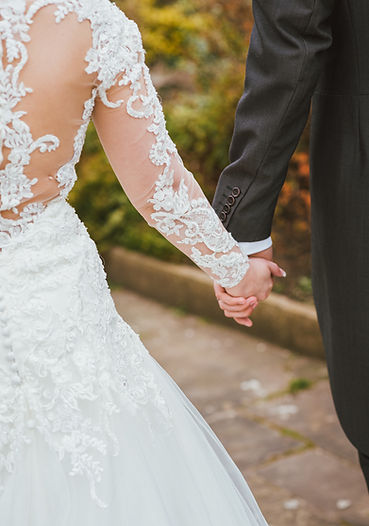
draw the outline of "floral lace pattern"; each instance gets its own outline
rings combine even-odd
[[[149,153],[149,158],[154,165],[164,168],[156,182],[154,194],[149,201],[154,206],[150,224],[167,236],[176,236],[178,245],[184,244],[193,246],[191,257],[197,265],[211,272],[215,279],[224,287],[231,287],[239,283],[248,268],[248,260],[238,249],[238,245],[230,233],[226,231],[212,207],[204,196],[192,198],[185,181],[181,179],[176,189],[173,165],[174,158],[185,169],[176,148],[167,131],[165,119],[158,95],[152,82],[148,67],[145,63],[145,56],[140,33],[135,23],[127,21],[130,28],[130,43],[131,55],[123,55],[120,69],[123,74],[118,82],[118,86],[128,86],[132,92],[126,104],[128,115],[138,119],[147,119],[150,123],[146,130],[154,135],[155,140]],[[115,107],[122,105],[123,101],[112,103],[107,100],[104,84],[100,88],[100,94],[105,104]],[[112,83],[109,77],[108,87]],[[187,172],[191,180],[193,175]],[[200,251],[199,245],[203,247]],[[233,249],[237,249],[230,254]]]
[[[102,35],[109,22],[102,12],[111,6],[103,2],[98,8],[98,2],[90,0],[35,0],[27,10],[25,0],[15,0],[1,3],[0,39],[4,42],[8,64],[5,68],[0,60],[0,165],[3,160],[1,151],[4,146],[11,151],[4,169],[0,171],[0,192],[1,200],[0,211],[10,210],[18,214],[17,206],[25,199],[33,197],[32,186],[38,182],[37,178],[29,179],[24,173],[24,169],[30,162],[30,156],[37,149],[41,152],[55,151],[60,145],[59,138],[49,134],[34,140],[29,127],[22,119],[26,112],[13,111],[21,99],[33,91],[31,87],[26,87],[23,82],[19,82],[19,76],[28,59],[26,44],[30,40],[29,31],[34,17],[41,8],[50,5],[55,5],[55,23],[60,23],[69,12],[77,13],[79,21],[89,20],[96,29],[93,34],[96,47],[89,50],[86,60],[89,64],[85,70],[96,71],[91,61],[101,47],[98,40],[104,40]],[[60,189],[60,195],[66,198],[76,181],[75,166],[79,160],[84,143],[87,127],[90,121],[98,88],[93,88],[91,94],[91,98],[86,101],[81,125],[74,140],[74,153],[70,161],[59,169],[56,176]],[[26,230],[30,224],[44,211],[45,207],[42,203],[31,203],[23,208],[17,219],[10,219],[0,216],[0,248],[8,245],[13,237]]]
[[[135,415],[138,411],[156,433],[170,428],[170,415],[156,382],[146,363],[150,356],[138,336],[118,315],[106,281],[106,275],[95,245],[73,209],[63,198],[50,203],[37,222],[1,255],[0,274],[0,330],[7,337],[13,351],[0,352],[0,491],[4,488],[7,473],[11,473],[22,447],[31,442],[34,429],[38,430],[60,459],[68,460],[70,476],[85,476],[90,484],[91,496],[99,506],[105,507],[106,503],[98,496],[98,484],[103,478],[102,461],[107,454],[118,455],[119,441],[110,419],[123,408]],[[47,252],[41,250],[40,239],[47,244]],[[1,312],[6,304],[6,316]],[[0,339],[0,350],[5,350]]]
[[[2,10],[2,20],[0,24],[0,38],[4,45],[8,64],[5,68],[1,60],[0,63],[0,163],[3,162],[2,148],[6,146],[10,151],[7,163],[4,169],[0,171],[0,192],[1,200],[0,211],[11,210],[15,213],[19,213],[17,207],[23,199],[33,197],[32,186],[37,182],[37,178],[29,179],[24,173],[24,167],[29,164],[31,154],[36,150],[43,152],[56,150],[59,145],[59,139],[52,135],[46,135],[35,140],[32,136],[30,129],[22,119],[24,112],[13,110],[23,97],[32,92],[31,88],[25,86],[23,82],[18,82],[20,73],[27,62],[28,56],[24,43],[29,41],[29,23],[23,2],[17,1],[13,3],[6,2]],[[24,210],[19,220],[11,220],[3,218],[0,213],[0,246],[5,246],[9,243],[11,234],[15,234],[45,208],[41,205],[36,206],[30,206]]]

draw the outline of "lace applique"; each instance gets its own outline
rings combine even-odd
[[[45,210],[45,205],[40,202],[34,202],[27,205],[20,211],[18,220],[4,218],[0,213],[0,247],[4,248],[10,245],[10,243],[16,240],[16,237],[23,233],[25,233],[27,229],[41,213]]]
[[[12,472],[23,446],[32,440],[32,429],[37,429],[54,452],[67,463],[70,476],[83,476],[89,481],[91,498],[101,507],[107,507],[104,499],[99,493],[99,483],[103,480],[105,459],[109,455],[118,455],[120,447],[113,416],[120,413],[123,408],[145,420],[154,437],[171,429],[171,415],[154,377],[149,368],[150,356],[137,335],[122,319],[117,312],[106,279],[106,275],[94,243],[74,210],[64,199],[51,203],[38,222],[37,235],[26,235],[17,248],[14,243],[2,258],[0,269],[0,333],[2,337],[4,319],[8,319],[7,326],[9,342],[17,359],[20,381],[13,384],[12,364],[0,357],[0,492],[7,474]],[[45,243],[48,251],[42,250]]]
[[[114,351],[113,356],[114,365],[118,375],[119,384],[126,397],[127,402],[135,413],[141,407],[151,404],[151,411],[143,414],[150,428],[156,434],[170,430],[172,428],[171,415],[167,405],[157,385],[153,373],[147,370],[145,360],[150,356],[147,350],[142,343],[139,336],[121,318],[117,316],[115,329],[111,331]]]
[[[104,69],[100,70],[100,77],[99,95],[106,106],[117,107],[123,104],[122,100],[112,103],[107,98],[106,89],[112,85],[112,78],[119,66],[118,76],[115,81],[119,86],[127,86],[133,91],[126,104],[127,113],[134,118],[151,120],[147,130],[156,137],[149,154],[150,161],[156,166],[163,166],[163,171],[156,181],[154,195],[147,201],[153,205],[152,224],[164,235],[169,236],[176,235],[178,244],[193,245],[191,257],[198,266],[209,269],[223,287],[232,287],[240,282],[248,268],[248,259],[238,249],[238,245],[230,233],[225,230],[217,215],[205,197],[192,198],[184,179],[179,182],[178,189],[175,189],[175,175],[172,164],[174,157],[183,165],[177,150],[166,129],[166,122],[158,96],[150,76],[149,70],[145,63],[145,56],[140,33],[135,23],[125,18],[120,11],[121,18],[125,21],[124,30],[120,32],[122,42],[124,42],[123,36],[130,35],[129,46],[119,46],[114,37],[111,52],[104,52],[105,61]],[[117,49],[121,49],[121,53],[116,53]],[[99,65],[95,60],[94,67]],[[190,178],[194,177],[187,171]],[[231,254],[226,254],[235,249]],[[201,244],[203,249],[199,250]]]
[[[37,150],[41,152],[50,152],[57,149],[60,143],[58,138],[52,135],[46,135],[34,140],[29,127],[22,119],[26,112],[13,110],[24,96],[33,92],[31,88],[25,86],[23,82],[18,81],[20,73],[28,59],[27,49],[24,43],[29,41],[29,19],[24,11],[25,5],[21,2],[17,2],[11,7],[5,7],[2,12],[3,19],[0,23],[0,38],[4,45],[8,64],[4,67],[1,60],[0,65],[0,151],[4,146],[10,150],[7,163],[4,169],[0,171],[0,188],[1,202],[0,211],[11,210],[15,213],[19,213],[17,207],[23,199],[31,198],[33,195],[31,187],[38,182],[38,178],[29,179],[24,173],[24,167],[29,164],[31,154]],[[0,153],[0,162],[4,161],[1,153]]]
[[[56,175],[56,178],[59,182],[59,186],[62,187],[60,194],[62,197],[66,198],[73,187],[77,178],[75,167],[80,158],[84,143],[87,129],[93,111],[96,94],[96,89],[92,89],[92,96],[89,100],[85,102],[85,106],[83,116],[83,122],[76,135],[74,141],[74,154],[72,159],[66,164],[59,169]]]
[[[106,16],[108,11],[111,16],[110,3],[100,3],[93,0],[35,0],[27,10],[24,0],[1,3],[3,21],[0,22],[0,39],[4,42],[8,64],[4,69],[0,60],[0,164],[3,160],[1,151],[4,146],[10,149],[7,165],[0,172],[0,188],[1,202],[0,211],[11,210],[20,216],[16,219],[5,219],[0,215],[0,248],[6,247],[14,236],[24,231],[45,209],[45,205],[32,203],[19,212],[17,207],[22,201],[33,197],[32,186],[38,182],[37,178],[30,179],[24,173],[24,169],[30,162],[30,156],[34,151],[49,152],[56,150],[60,145],[59,138],[49,134],[34,140],[29,127],[22,119],[26,113],[13,110],[23,97],[32,92],[32,88],[25,86],[23,82],[19,82],[19,76],[28,59],[26,43],[30,41],[29,30],[33,18],[40,9],[49,5],[56,5],[55,18],[57,23],[61,22],[68,13],[75,12],[79,21],[89,20],[93,30],[93,47],[88,52],[85,58],[87,63],[86,72],[94,72],[93,55],[100,56],[97,66],[101,68],[104,63],[103,50],[103,43],[111,28],[112,18]],[[74,139],[74,151],[72,159],[60,168],[55,176],[59,184],[60,196],[66,198],[74,185],[76,178],[75,166],[78,162],[83,148],[87,128],[91,117],[98,88],[93,88],[90,99],[86,101],[82,118],[83,121]],[[108,85],[109,81],[105,66],[104,82],[104,86]]]

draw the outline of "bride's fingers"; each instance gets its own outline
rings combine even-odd
[[[240,306],[244,308],[245,308],[254,304],[257,303],[257,298],[254,296],[248,298],[238,297],[234,297],[224,292],[225,293],[219,293],[218,291],[217,296],[218,301],[220,304],[220,302],[228,308],[229,307]]]
[[[255,309],[255,307],[249,307],[239,311],[235,310],[231,310],[228,308],[224,310],[224,314],[226,317],[233,318],[247,318],[252,315]]]
[[[247,298],[239,297],[232,296],[226,292],[225,288],[220,285],[214,281],[214,289],[215,295],[218,301],[220,308],[224,310],[225,306],[226,307],[237,305],[244,307],[250,304],[252,300],[256,300],[256,297]],[[220,306],[221,301],[223,306]]]
[[[226,293],[221,293],[223,294],[219,294],[217,298],[220,303],[220,301],[224,304],[228,306],[235,306],[239,305],[246,306],[248,303],[247,299],[242,297],[233,297],[229,295]]]
[[[218,299],[218,295],[225,293],[225,290],[221,285],[214,281],[213,284],[215,294]]]
[[[231,306],[224,304],[221,300],[219,303],[220,308],[226,312],[231,316],[228,317],[233,317],[236,315],[239,317],[246,317],[250,316],[258,304],[257,300],[255,300],[245,305],[239,305]]]

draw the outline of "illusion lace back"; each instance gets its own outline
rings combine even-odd
[[[192,175],[186,170],[166,129],[164,115],[145,63],[140,31],[110,0],[0,0],[0,462],[0,523],[9,526],[102,526],[255,526],[267,525],[244,479],[216,437],[186,397],[149,354],[139,337],[117,313],[99,254],[83,223],[66,200],[76,180],[75,165],[79,160],[89,122],[92,118],[106,153],[124,190],[144,218],[219,283],[230,288],[243,278],[249,263],[216,215]]]
[[[1,52],[2,64],[0,76],[0,136],[2,149],[0,170],[1,228],[0,246],[4,247],[11,242],[11,238],[26,228],[27,224],[43,211],[47,202],[58,196],[67,196],[75,180],[74,166],[79,158],[83,143],[85,130],[90,117],[93,105],[91,87],[96,78],[96,74],[87,74],[85,70],[85,56],[91,45],[91,30],[88,20],[79,22],[76,13],[68,13],[65,7],[38,1],[26,4],[13,0],[1,8],[0,34],[2,43]],[[65,17],[65,23],[61,24],[55,20]]]

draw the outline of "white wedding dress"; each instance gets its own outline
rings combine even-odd
[[[0,0],[0,356],[0,526],[263,526],[267,525],[245,480],[207,424],[186,397],[149,354],[135,333],[116,312],[97,247],[66,198],[76,179],[75,166],[79,159],[88,123],[93,119],[102,143],[123,188],[146,220],[189,256],[215,280],[227,287],[239,283],[249,266],[230,234],[226,232],[191,174],[184,167],[166,130],[162,109],[145,64],[141,38],[136,25],[108,0]]]

